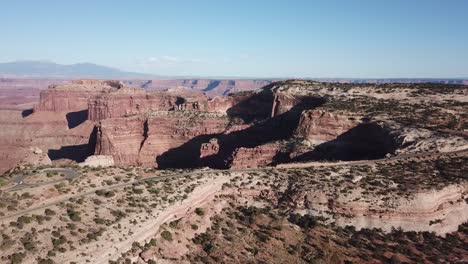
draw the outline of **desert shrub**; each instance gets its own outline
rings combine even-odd
[[[97,224],[101,224],[102,225],[107,224],[107,220],[102,218],[94,218],[94,222]]]
[[[115,193],[112,191],[99,190],[95,191],[95,194],[99,196],[103,196],[107,198],[109,198],[115,196]]]
[[[115,221],[118,221],[125,217],[126,217],[126,213],[120,210],[113,210],[112,209],[111,214],[116,218]]]
[[[14,254],[10,256],[11,263],[13,264],[17,264],[22,263],[24,258],[27,255],[23,252],[17,252],[19,253],[14,253]]]
[[[151,239],[148,244],[150,245],[148,246],[156,246],[157,241],[155,239]]]
[[[81,221],[81,218],[80,213],[70,208],[68,209],[67,210],[67,215],[69,216],[70,220],[75,221]]]
[[[24,246],[25,250],[30,251],[34,250],[35,246],[34,247],[34,242],[32,241],[24,241],[23,244],[23,248]]]
[[[31,217],[25,216],[20,216],[17,220],[18,223],[27,224],[31,223],[32,219]]]
[[[168,241],[172,241],[173,237],[172,239],[172,233],[166,230],[165,230],[161,233],[161,237]]]
[[[254,248],[248,248],[246,249],[254,255],[257,255],[259,251],[257,247],[252,247]]]
[[[139,189],[135,188],[134,190],[133,188],[133,193],[138,194],[142,194],[144,190],[143,189]]]
[[[34,219],[38,222],[36,223],[42,224],[44,222],[45,218],[44,216],[40,215],[34,215]]]
[[[29,199],[33,197],[29,192],[27,192],[23,193],[20,197],[22,199]]]
[[[316,226],[317,224],[317,220],[314,216],[310,215],[291,214],[288,219],[288,221],[299,226],[303,228],[312,228]]]
[[[195,211],[196,214],[200,216],[203,216],[205,213],[203,209],[201,208],[196,208]]]
[[[45,208],[45,214],[48,216],[52,216],[56,214],[55,211],[52,210],[47,208],[46,210]]]
[[[15,241],[8,238],[9,239],[4,239],[1,245],[0,246],[0,250],[6,250],[12,247],[15,243]]]
[[[65,236],[62,235],[57,239],[52,238],[52,243],[54,246],[55,247],[56,247],[63,244],[67,242],[67,238],[66,240]]]
[[[50,259],[40,259],[38,262],[38,264],[54,264],[54,261]]]
[[[0,177],[0,187],[7,184],[8,182],[8,180],[4,179],[6,178]]]
[[[248,207],[241,207],[239,208],[240,214],[237,214],[237,217],[240,222],[245,225],[249,225],[253,223],[256,216],[262,214],[266,213],[270,210],[266,208],[259,208],[254,206],[250,206]]]

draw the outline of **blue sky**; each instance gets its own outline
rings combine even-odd
[[[468,1],[460,0],[341,0],[316,1],[312,0],[265,1],[261,0],[244,1],[178,0],[91,1],[87,0],[54,1],[50,0],[17,0],[0,2],[0,61],[29,60],[49,60],[66,64],[81,62],[90,62],[120,68],[125,70],[167,75],[276,77],[359,77],[363,78],[410,77],[468,77]]]

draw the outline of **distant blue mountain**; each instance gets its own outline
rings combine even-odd
[[[115,68],[89,63],[82,63],[67,65],[63,65],[48,61],[16,61],[14,62],[0,63],[0,75],[10,75],[20,77],[51,78],[85,78],[108,79],[127,79],[150,78],[155,78],[156,76],[148,74],[121,71],[121,70]]]

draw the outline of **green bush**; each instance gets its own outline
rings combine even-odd
[[[67,209],[67,215],[69,216],[70,220],[75,221],[81,221],[81,218],[80,213],[72,209]]]
[[[205,213],[203,209],[201,208],[196,208],[195,211],[196,214],[200,216],[203,216]]]
[[[52,210],[47,208],[46,210],[45,208],[45,214],[48,216],[52,216],[56,214],[55,211]]]
[[[312,228],[316,226],[317,224],[317,220],[314,216],[310,215],[291,214],[289,218],[288,217],[289,222],[290,222],[299,226],[303,228]]]
[[[165,230],[161,233],[161,237],[168,241],[172,241],[173,237],[172,239],[172,235],[171,232],[170,232],[166,230]]]
[[[54,264],[54,261],[50,259],[40,259],[38,262],[38,264]]]
[[[20,253],[15,253],[12,255],[11,255],[10,259],[12,264],[18,264],[22,263],[24,258],[27,255],[23,252],[18,252]]]

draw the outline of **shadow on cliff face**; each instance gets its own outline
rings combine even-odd
[[[232,161],[232,155],[235,150],[242,147],[249,148],[253,148],[270,142],[287,139],[291,137],[296,129],[299,122],[302,111],[308,109],[312,109],[320,106],[325,103],[325,99],[318,97],[304,97],[299,103],[294,106],[288,111],[253,125],[243,130],[233,132],[226,135],[222,135],[219,139],[220,143],[220,149],[218,155],[202,161],[201,163],[211,167],[224,169],[229,168]]]
[[[59,149],[49,149],[48,154],[49,157],[52,161],[62,159],[67,159],[72,160],[76,162],[82,162],[89,156],[88,149],[89,151],[88,144],[82,144],[80,145],[66,146],[62,147]]]
[[[368,160],[384,158],[386,154],[395,152],[401,145],[400,140],[395,136],[391,134],[391,130],[374,122],[363,123],[349,130],[338,137],[334,140],[323,143],[314,148],[314,150],[305,153],[292,160],[297,162],[306,161],[335,160],[351,161],[358,160]]]
[[[78,126],[86,121],[88,116],[88,110],[81,110],[83,111],[71,112],[66,114],[66,117],[69,129],[72,129]]]
[[[33,113],[33,109],[25,109],[27,110],[23,110],[21,114],[23,118],[25,118],[29,116]]]
[[[229,168],[232,161],[232,154],[238,148],[243,147],[252,148],[270,142],[278,140],[286,139],[292,136],[296,128],[303,110],[317,107],[325,103],[325,99],[317,97],[310,97],[304,98],[290,110],[272,118],[268,118],[271,114],[273,95],[269,97],[268,92],[264,94],[257,94],[229,110],[230,117],[238,117],[244,120],[257,120],[262,117],[264,119],[243,130],[232,132],[228,134],[210,135],[204,135],[196,137],[179,147],[170,150],[157,157],[156,160],[159,168],[191,168],[205,166],[221,169]],[[220,146],[218,154],[200,159],[200,149],[202,144],[207,142],[214,137],[218,138]],[[260,106],[250,105],[260,101]],[[242,107],[246,107],[252,112],[245,111]],[[259,111],[251,111],[253,109],[258,109]]]
[[[156,163],[158,164],[158,168],[163,169],[176,168],[183,169],[200,167],[202,165],[200,162],[200,149],[202,144],[208,142],[212,138],[219,135],[201,135],[194,138],[179,147],[171,149],[156,158]]]
[[[207,87],[202,90],[202,92],[208,92],[214,89],[219,86],[219,84],[222,82],[218,80],[214,80],[210,82],[207,86]]]
[[[264,88],[261,92],[253,94],[252,96],[244,100],[230,108],[227,111],[228,116],[232,119],[235,118],[240,118],[243,122],[248,123],[252,122],[255,120],[262,120],[271,117],[273,100],[274,100],[274,96],[273,92],[269,89]]]
[[[94,154],[97,138],[97,128],[95,127],[92,132],[90,136],[87,144],[74,145],[70,146],[64,146],[59,149],[49,149],[48,152],[49,157],[52,161],[62,159],[68,159],[79,163],[84,161],[88,157]]]

